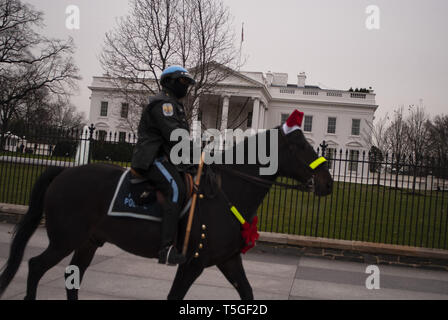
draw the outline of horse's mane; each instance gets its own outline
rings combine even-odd
[[[232,142],[232,146],[227,148],[225,147],[225,143],[223,149],[219,150],[213,149],[218,154],[214,157],[221,157],[222,161],[222,165],[226,165],[225,160],[226,153],[231,151],[233,156],[233,160],[237,159],[236,158],[237,151],[243,149],[244,151],[244,164],[236,164],[241,166],[246,165],[256,165],[247,163],[248,159],[248,149],[249,139],[255,139],[255,141],[258,141],[259,137],[264,134],[269,135],[271,130],[278,130],[279,126],[271,129],[265,129],[256,133],[257,134],[248,136],[244,133],[244,139],[236,143]],[[267,146],[270,154],[270,140],[266,137]],[[256,164],[259,164],[258,152],[256,152],[256,157],[255,155]],[[256,144],[256,151],[258,150],[258,144]],[[233,161],[232,164],[235,164]]]

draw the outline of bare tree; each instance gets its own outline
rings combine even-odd
[[[72,38],[66,41],[45,38],[38,34],[35,29],[43,26],[43,17],[42,13],[34,10],[31,6],[24,4],[19,0],[0,0],[0,7],[0,142],[0,150],[4,142],[4,134],[7,130],[11,120],[19,115],[24,104],[28,102],[35,93],[45,88],[51,93],[57,95],[67,95],[69,91],[76,88],[76,80],[80,79],[77,68],[73,60],[74,46]]]
[[[86,123],[86,118],[84,112],[78,112],[76,108],[69,100],[64,97],[58,97],[57,101],[53,101],[48,104],[48,110],[50,110],[52,116],[50,122],[50,126],[57,127],[67,129],[81,129]]]
[[[133,90],[137,103],[129,106],[131,113],[139,114],[144,100],[140,95],[156,94],[160,89],[159,77],[161,73],[167,66],[177,64],[189,69],[198,83],[190,91],[185,103],[187,118],[190,120],[197,115],[198,109],[193,107],[200,96],[209,92],[216,84],[227,76],[231,69],[235,68],[238,54],[234,47],[234,35],[231,28],[231,17],[228,9],[219,0],[131,0],[132,9],[130,15],[119,19],[115,29],[107,33],[100,60],[103,68],[110,77],[121,94],[131,100],[129,92]],[[137,113],[131,110],[137,107]]]
[[[55,96],[50,93],[48,89],[44,87],[31,93],[23,99],[21,104],[16,109],[17,116],[10,122],[10,127],[12,131],[23,132],[29,129],[33,130],[38,129],[56,128],[73,129],[80,129],[86,124],[85,113],[77,111],[76,107],[72,104],[67,96]]]
[[[369,148],[369,169],[372,173],[377,172],[377,184],[380,184],[380,180],[382,171],[382,162],[385,156],[389,150],[389,146],[387,142],[387,137],[386,133],[388,128],[389,118],[388,113],[381,118],[373,122],[367,122],[367,128],[363,128],[362,137],[364,141]]]
[[[405,156],[408,152],[407,133],[406,135],[407,127],[404,111],[404,106],[394,110],[393,116],[391,120],[391,124],[387,128],[385,132],[385,148],[391,155],[390,160],[398,163],[402,161]],[[399,170],[398,166],[396,169]]]
[[[410,106],[409,109],[410,113],[406,119],[407,130],[406,131],[407,137],[407,141],[409,145],[409,152],[412,157],[413,161],[417,162],[423,155],[427,154],[429,150],[428,148],[430,140],[429,133],[429,128],[428,124],[430,120],[429,116],[426,112],[424,107],[420,106]]]
[[[416,182],[417,176],[424,174],[424,170],[420,170],[422,166],[425,165],[424,158],[429,156],[430,131],[429,122],[429,117],[423,106],[410,106],[409,109],[410,113],[406,119],[406,141],[408,145],[408,153],[409,151],[408,159],[413,177],[413,192],[415,192]]]
[[[404,166],[406,155],[408,152],[407,133],[406,135],[407,127],[404,112],[404,107],[400,107],[394,111],[390,126],[386,130],[385,134],[386,140],[386,147],[389,152],[386,155],[386,161],[390,168],[393,173],[394,170],[396,174],[395,181],[395,186],[398,187],[398,176],[400,172]]]
[[[429,152],[431,156],[435,158],[437,170],[436,175],[439,176],[448,177],[448,115],[437,115],[433,121],[429,123],[429,136],[430,134],[429,143]]]
[[[21,125],[26,127],[39,125],[39,127],[45,126],[51,122],[51,111],[48,107],[49,99],[49,94],[48,89],[44,87],[38,90],[32,92],[21,100],[21,103],[15,108],[16,112],[16,115],[12,121],[13,124]]]
[[[234,35],[231,29],[231,19],[229,11],[221,2],[214,0],[193,0],[184,2],[191,3],[194,18],[191,19],[193,35],[190,46],[192,47],[191,61],[186,61],[185,66],[190,67],[193,74],[197,82],[190,95],[190,107],[200,95],[210,93],[217,84],[228,76],[234,69],[238,68],[237,63],[238,52],[234,47]],[[191,116],[195,116],[191,107],[187,112]]]
[[[375,146],[384,156],[388,151],[388,147],[386,135],[387,125],[388,127],[389,118],[388,113],[381,118],[373,122],[367,122],[367,129],[363,129],[363,139],[369,147]]]
[[[39,44],[40,40],[38,34],[33,30],[33,26],[42,26],[42,13],[35,11],[30,7],[17,0],[0,0],[0,69],[1,71],[5,64],[22,63],[31,63],[39,58],[33,57],[29,50],[30,46]]]

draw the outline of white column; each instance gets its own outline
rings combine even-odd
[[[223,98],[223,103],[221,120],[221,124],[220,131],[222,131],[222,132],[226,129],[227,129],[228,122],[228,118],[229,102],[230,98],[228,95],[224,95]]]
[[[195,101],[193,105],[192,115],[191,130],[192,136],[195,137],[200,136],[201,132],[201,129],[197,122],[198,122],[199,108],[200,102],[200,98],[198,97]]]
[[[200,101],[199,97],[197,98],[196,99],[193,104],[192,117],[192,121],[198,121],[199,109],[199,99]]]
[[[263,118],[263,128],[268,129],[270,128],[266,128],[266,119],[267,105],[268,104],[264,103]]]
[[[252,124],[252,129],[256,130],[258,129],[258,125],[260,110],[260,101],[258,97],[253,98],[254,102],[253,103]]]
[[[260,107],[260,114],[258,124],[258,128],[260,129],[264,129],[264,123],[265,111],[265,107],[264,102],[260,102],[261,106]]]
[[[267,106],[264,102],[263,104],[264,108],[263,109],[263,122],[262,124],[263,128],[267,129],[266,126],[266,116]]]

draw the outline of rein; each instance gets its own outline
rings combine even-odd
[[[256,185],[263,187],[270,187],[273,185],[287,189],[297,190],[302,191],[306,190],[306,185],[305,187],[303,183],[298,185],[288,184],[261,178],[244,173],[240,171],[235,170],[223,167],[214,166],[215,169],[223,171],[232,174],[241,178]],[[309,166],[312,170],[314,170],[323,163],[327,161],[324,157],[321,157],[316,160],[312,162]]]
[[[241,178],[256,185],[263,187],[267,187],[268,188],[274,185],[288,189],[301,190],[305,188],[301,185],[295,185],[282,183],[275,181],[269,180],[247,174],[240,171],[235,170],[223,167],[214,167],[214,169],[220,170]]]

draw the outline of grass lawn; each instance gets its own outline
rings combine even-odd
[[[69,162],[75,162],[75,161],[74,157],[65,157],[59,156],[57,157],[53,156],[49,156],[30,154],[12,152],[4,151],[0,151],[0,156],[8,156],[13,157],[24,158],[37,159],[42,160],[42,164],[45,164],[46,160],[60,161]],[[125,167],[130,167],[131,163],[132,162],[109,161],[111,160],[97,160],[93,159],[92,158],[91,163],[107,163],[119,165]]]
[[[72,157],[59,157],[40,155],[23,153],[4,151],[0,151],[0,156],[7,156],[25,158],[39,159],[43,161],[48,160],[62,161],[69,162],[74,162],[74,158]]]
[[[0,203],[7,203],[28,205],[31,189],[38,176],[44,171],[46,167],[38,165],[6,163],[0,162]]]
[[[380,186],[364,185],[352,183],[335,182],[333,193],[325,198],[317,198],[314,194],[282,189],[272,188],[260,207],[258,211],[260,230],[264,231],[349,240],[354,240],[445,249],[448,249],[448,192],[422,191],[418,194],[414,194],[408,189],[397,189]]]
[[[30,200],[29,197],[33,186],[36,180],[47,167],[42,165],[22,164],[18,164],[6,162],[0,162],[0,203],[6,203],[28,205]],[[124,163],[109,162],[105,161],[91,161],[94,163],[107,163],[121,165]]]
[[[258,209],[259,223],[259,230],[264,231],[330,238],[416,246],[433,248],[448,249],[448,192],[423,191],[418,194],[413,194],[407,189],[396,189],[380,186],[364,185],[352,183],[335,182],[333,193],[325,198],[316,197],[312,194],[273,187]],[[0,202],[28,205],[31,188],[38,176],[45,170],[45,166],[14,164],[0,162]]]

